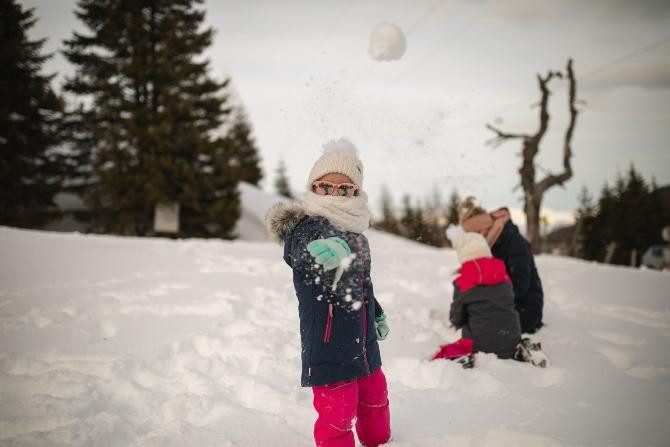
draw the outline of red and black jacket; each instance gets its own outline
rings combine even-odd
[[[459,275],[454,281],[454,295],[450,311],[450,320],[454,327],[462,328],[463,338],[470,338],[474,340],[474,350],[496,354],[501,358],[511,358],[520,339],[521,334],[519,317],[514,307],[514,293],[511,280],[507,274],[504,262],[493,257],[476,259],[463,264]]]

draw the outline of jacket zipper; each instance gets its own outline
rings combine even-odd
[[[361,258],[361,270],[360,283],[362,310],[363,334],[363,351],[364,361],[367,373],[370,374],[370,369],[368,360],[367,355],[367,317],[365,297],[364,283],[365,279],[365,260]],[[357,245],[360,253],[362,253],[361,244],[357,237]]]
[[[328,343],[330,342],[332,326],[333,314],[333,307],[332,303],[328,303],[328,309],[325,329],[324,332],[323,341],[324,343]]]

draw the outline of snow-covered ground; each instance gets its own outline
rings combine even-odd
[[[0,238],[0,446],[311,446],[314,416],[310,390],[299,388],[299,346],[297,308],[289,268],[282,262],[280,248],[268,242],[146,239],[26,231],[1,227]],[[456,259],[452,251],[434,249],[370,231],[375,291],[390,320],[391,334],[381,345],[384,370],[389,380],[394,446],[668,446],[670,437],[670,274],[597,265],[545,255],[537,259],[546,290],[546,327],[537,336],[554,364],[547,370],[479,354],[475,370],[463,370],[455,363],[425,360],[440,344],[458,337],[447,325],[447,315],[452,289],[450,282]]]

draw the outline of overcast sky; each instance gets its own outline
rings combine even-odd
[[[496,149],[484,145],[492,134],[483,127],[489,121],[508,131],[533,132],[537,126],[537,109],[530,106],[539,98],[535,73],[564,69],[568,57],[574,58],[579,98],[583,100],[573,142],[573,177],[565,187],[552,189],[545,197],[546,208],[570,213],[576,206],[579,191],[584,184],[595,193],[633,162],[647,178],[655,177],[659,184],[670,184],[670,1],[601,0],[597,1],[464,0],[350,1],[236,1],[206,0],[207,23],[218,31],[209,53],[212,74],[219,78],[230,76],[253,124],[266,175],[263,186],[270,191],[280,156],[286,161],[294,190],[303,189],[310,166],[319,155],[322,142],[345,135],[359,147],[366,169],[365,186],[374,202],[378,200],[381,184],[388,184],[398,205],[403,192],[423,197],[436,185],[446,198],[454,187],[463,195],[476,195],[487,208],[502,205],[521,208],[518,174],[520,141],[512,141]],[[62,50],[62,40],[83,27],[73,14],[75,0],[24,0],[22,4],[35,8],[39,21],[30,33],[32,38],[48,37],[46,51]],[[550,129],[538,159],[540,169],[556,172],[561,168],[562,138],[567,120],[565,85],[559,81],[552,84]],[[377,63],[366,54],[371,30],[380,22],[396,23],[406,33],[407,51],[399,61]],[[58,73],[57,88],[72,70],[59,53],[46,64],[45,71]]]

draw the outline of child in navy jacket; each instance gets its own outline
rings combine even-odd
[[[354,447],[353,423],[362,444],[369,447],[381,445],[390,439],[390,415],[386,381],[381,368],[381,358],[377,340],[386,338],[388,328],[383,311],[375,297],[370,276],[371,260],[367,238],[361,233],[369,227],[370,217],[367,207],[367,197],[362,190],[363,167],[353,146],[346,139],[327,144],[326,151],[310,171],[307,195],[301,204],[277,205],[270,210],[267,220],[271,233],[284,247],[284,259],[293,271],[293,282],[298,300],[302,354],[301,385],[312,388],[318,417],[314,427],[316,446]]]

